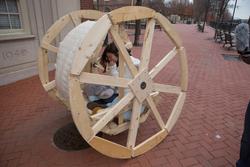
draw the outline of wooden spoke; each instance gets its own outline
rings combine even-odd
[[[122,22],[133,20],[138,20],[142,19],[153,18],[155,15],[155,11],[151,9],[144,7],[133,6],[129,6],[127,7],[123,7],[113,11],[109,13],[109,15],[111,19],[113,24],[116,24]]]
[[[55,53],[58,53],[58,48],[46,42],[43,42],[41,45],[41,47]]]
[[[141,61],[140,65],[139,70],[146,68],[148,68],[148,66],[150,59],[151,49],[152,45],[153,37],[155,26],[155,19],[150,19],[148,22],[145,32],[143,45],[141,57]]]
[[[45,90],[48,92],[49,91],[55,88],[56,86],[55,80],[52,81],[48,83],[43,85]]]
[[[104,128],[106,124],[112,120],[124,107],[129,103],[129,101],[133,99],[134,97],[133,93],[130,92],[116,104],[110,108],[109,107],[109,111],[92,127],[94,134],[95,135],[102,129]]]
[[[119,77],[124,77],[125,71],[125,66],[123,58],[120,52],[119,53],[119,68],[118,66],[119,73]],[[119,95],[119,99],[120,99],[124,96],[125,92],[124,93],[124,88],[119,87],[121,88],[118,89]],[[120,124],[124,122],[123,115],[124,114],[119,114],[118,119],[118,124]]]
[[[171,131],[173,127],[180,115],[182,108],[183,107],[186,96],[186,93],[185,92],[181,92],[172,111],[167,122],[166,127],[165,127],[168,131],[169,132]]]
[[[159,113],[157,108],[156,107],[154,102],[151,96],[148,96],[147,98],[147,102],[151,109],[156,119],[156,120],[158,123],[161,129],[164,129],[165,127],[164,121],[162,119],[160,113]]]
[[[149,73],[149,74],[152,79],[165,67],[167,63],[171,61],[177,53],[177,52],[176,48],[172,49],[157,65],[152,69],[151,70]]]
[[[73,61],[74,66],[72,67],[71,72],[72,74],[79,75],[82,71],[90,58],[93,54],[94,52],[97,48],[99,44],[106,35],[108,31],[111,26],[111,23],[107,15],[105,15],[99,19],[90,30],[86,36],[85,39],[81,45],[77,51],[76,49],[75,57]]]
[[[137,73],[138,72],[130,57],[130,56],[124,45],[124,43],[122,39],[116,29],[112,27],[110,31],[116,45],[118,49],[122,55],[124,59],[124,60],[128,66],[129,69],[133,76],[135,76]]]
[[[153,83],[153,90],[159,92],[171,93],[175,94],[179,94],[181,92],[181,88],[176,86],[168,85],[161,84],[157,83]]]
[[[130,148],[134,148],[136,140],[138,130],[139,126],[140,115],[141,111],[142,104],[135,98],[133,102],[132,116],[130,122],[128,137],[127,143],[127,147]]]
[[[79,79],[80,79],[80,82],[83,83],[103,85],[119,87],[127,88],[128,87],[128,83],[132,80],[129,79],[117,77],[110,76],[106,75],[94,74],[95,73],[82,72]]]

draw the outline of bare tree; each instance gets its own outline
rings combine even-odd
[[[139,39],[141,32],[141,27],[140,20],[136,20],[135,31],[134,42],[134,46],[139,46],[140,45],[139,40]],[[142,0],[137,0],[136,2],[136,6],[142,6]]]

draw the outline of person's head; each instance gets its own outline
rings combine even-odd
[[[119,57],[118,50],[115,44],[113,42],[109,44],[108,44],[104,50],[104,51],[101,57],[101,63],[104,67],[106,71],[106,66],[107,64],[111,64],[116,63],[117,67],[119,64]]]

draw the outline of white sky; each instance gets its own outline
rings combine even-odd
[[[233,18],[248,19],[250,15],[250,0],[237,0],[237,7],[235,11],[235,17]],[[230,0],[230,4],[234,4],[235,2],[235,0]],[[230,8],[231,13],[233,13],[233,8]],[[167,2],[172,1],[170,0],[164,0]],[[193,2],[193,0],[188,0],[191,2]]]
[[[237,0],[237,7],[235,11],[235,17],[233,18],[248,19],[250,15],[250,0]],[[235,0],[231,0],[230,4],[234,4],[235,2]],[[231,13],[233,13],[233,8],[230,9]]]

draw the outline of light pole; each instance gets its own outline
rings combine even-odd
[[[237,0],[235,0],[235,3],[233,13],[231,20],[231,25],[233,22],[235,11],[237,4]]]

